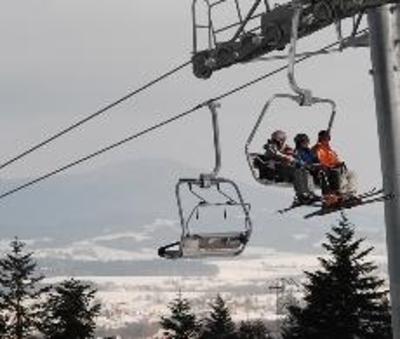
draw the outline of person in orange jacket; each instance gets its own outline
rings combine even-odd
[[[354,172],[347,170],[345,163],[339,156],[336,151],[333,150],[330,144],[331,138],[329,131],[323,130],[318,133],[318,143],[313,147],[313,151],[318,159],[327,179],[327,185],[322,185],[323,194],[326,199],[326,203],[329,205],[337,203],[344,198],[353,197],[356,193],[356,178]]]
[[[318,140],[317,144],[313,148],[313,150],[319,160],[320,164],[326,167],[331,169],[343,166],[344,162],[340,159],[338,155],[331,147],[330,143],[331,137],[329,131],[323,130],[318,133]]]

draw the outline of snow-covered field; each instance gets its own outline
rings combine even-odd
[[[316,256],[302,254],[278,252],[261,248],[254,247],[248,249],[243,255],[232,260],[212,260],[212,264],[218,266],[218,274],[210,276],[113,276],[87,276],[79,278],[94,283],[98,289],[98,297],[103,306],[101,315],[98,320],[99,327],[109,329],[116,329],[126,327],[133,323],[153,323],[159,321],[161,315],[168,313],[167,305],[180,293],[191,301],[192,306],[196,313],[201,315],[206,313],[208,309],[208,303],[219,293],[226,299],[235,320],[252,319],[260,319],[272,320],[276,319],[277,291],[270,288],[277,285],[282,286],[282,279],[288,279],[292,278],[297,282],[302,282],[304,270],[314,270],[318,262]],[[380,264],[380,274],[384,275],[385,258],[383,254],[378,253],[371,259]],[[299,296],[301,292],[301,287],[286,283],[285,292]],[[57,277],[46,280],[53,283],[65,277]]]

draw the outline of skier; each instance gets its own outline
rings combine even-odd
[[[354,172],[347,169],[345,163],[332,148],[330,144],[331,138],[329,131],[323,130],[318,133],[318,142],[312,149],[320,163],[322,170],[323,177],[321,179],[321,184],[324,201],[325,206],[331,206],[339,204],[343,201],[354,198],[357,191],[356,186],[356,177]]]
[[[264,146],[265,153],[262,157],[265,165],[269,170],[273,172],[274,181],[279,182],[286,182],[291,183],[294,179],[294,166],[295,162],[294,151],[291,147],[286,144],[287,137],[285,132],[281,130],[277,130],[272,133],[270,138]]]
[[[315,201],[319,201],[321,199],[314,192],[314,177],[316,177],[320,167],[319,161],[317,157],[310,147],[310,141],[308,135],[303,133],[299,133],[294,137],[295,147],[294,155],[295,157],[294,186],[297,200],[301,203],[307,204]]]

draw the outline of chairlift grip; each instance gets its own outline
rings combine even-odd
[[[271,8],[268,0],[264,0],[264,2],[266,9],[267,12],[270,12]]]
[[[301,14],[302,14],[302,8],[300,0],[293,0],[294,12],[292,20],[291,36],[291,40],[289,48],[289,58],[288,71],[287,75],[291,89],[301,98],[300,105],[310,106],[312,103],[312,92],[310,89],[302,88],[297,83],[295,76],[295,68],[296,48],[298,37],[298,32]]]
[[[344,40],[342,32],[342,23],[340,19],[336,21],[335,22],[335,28],[339,43],[339,51],[343,51],[344,45]]]
[[[201,174],[199,179],[203,180],[205,188],[210,186],[210,181],[216,177],[217,177],[221,167],[221,155],[220,138],[220,134],[218,120],[218,115],[217,108],[220,107],[220,104],[212,100],[211,100],[206,104],[211,113],[212,120],[213,138],[215,158],[215,162],[214,167],[211,173]]]

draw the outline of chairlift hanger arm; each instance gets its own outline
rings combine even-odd
[[[211,114],[212,125],[213,135],[213,139],[214,151],[215,161],[213,170],[209,173],[204,173],[200,174],[200,178],[202,182],[202,187],[209,187],[211,184],[211,180],[217,177],[221,167],[221,154],[220,137],[220,133],[218,121],[218,115],[217,108],[221,107],[218,102],[211,100],[206,103],[206,104]]]
[[[231,38],[224,41],[217,41],[218,31],[213,31],[213,42],[209,44],[207,50],[199,50],[197,44],[196,30],[194,26],[194,47],[192,60],[194,73],[198,78],[208,79],[214,71],[239,63],[247,62],[274,51],[283,49],[290,42],[292,18],[294,13],[295,4],[299,3],[302,8],[302,13],[299,25],[299,39],[313,34],[344,19],[356,16],[370,8],[378,7],[390,3],[399,3],[400,0],[297,0],[271,8],[267,5],[264,13],[254,15],[254,10],[260,5],[260,0],[254,0],[254,5],[244,19],[238,23],[239,29],[235,30]],[[247,23],[252,19],[256,19],[261,16],[261,25],[254,29],[247,29]],[[194,21],[195,22],[196,11],[193,11]],[[210,26],[211,31],[214,28]]]

